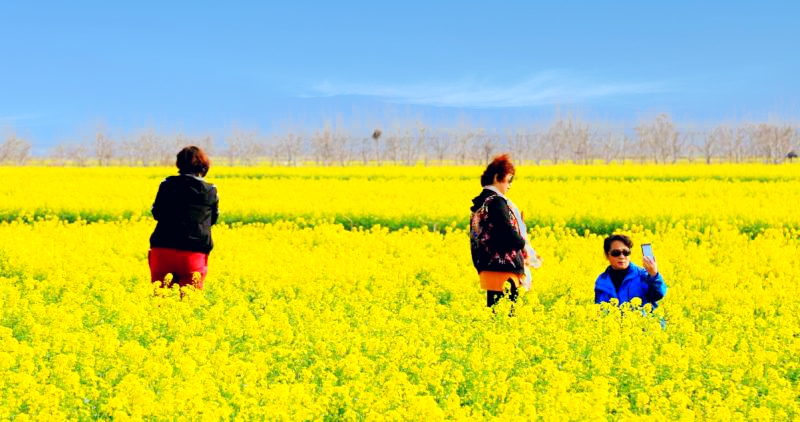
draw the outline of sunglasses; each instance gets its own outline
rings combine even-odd
[[[621,249],[623,250],[616,249],[609,251],[609,255],[613,257],[619,257],[620,255],[629,256],[631,255],[631,250],[627,249]]]

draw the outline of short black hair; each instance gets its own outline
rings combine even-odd
[[[176,162],[180,174],[200,175],[202,177],[206,176],[211,164],[211,161],[202,149],[196,146],[187,146],[180,151],[177,155]]]
[[[633,242],[628,236],[620,234],[615,234],[609,236],[604,239],[604,243],[603,245],[605,254],[609,253],[611,245],[614,241],[620,241],[624,243],[629,249],[633,247]]]

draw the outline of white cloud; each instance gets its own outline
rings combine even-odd
[[[319,97],[343,95],[353,95],[377,97],[393,102],[425,105],[463,107],[514,107],[572,103],[611,99],[622,96],[651,94],[666,91],[665,83],[657,82],[597,82],[571,72],[559,71],[546,71],[520,82],[511,84],[493,84],[485,81],[467,80],[442,84],[425,83],[396,85],[375,85],[346,83],[340,84],[326,81],[311,88],[311,92],[301,96],[306,97]]]

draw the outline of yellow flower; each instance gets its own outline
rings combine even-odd
[[[800,217],[790,205],[799,201],[800,166],[628,166],[520,166],[512,197],[530,219],[530,238],[546,264],[534,271],[532,289],[518,299],[514,316],[487,309],[469,254],[465,224],[480,168],[215,168],[209,179],[220,188],[224,221],[213,228],[214,244],[204,290],[159,289],[154,296],[147,261],[147,239],[155,226],[147,211],[159,182],[172,168],[0,168],[0,239],[0,419],[99,419],[438,420],[629,419],[792,420],[800,418],[796,387],[800,374],[797,356],[800,316]],[[594,305],[594,280],[607,264],[601,252],[603,235],[613,230],[630,235],[636,244],[651,242],[669,291],[652,315],[636,308],[642,303]],[[640,249],[633,247],[632,261],[641,262]]]

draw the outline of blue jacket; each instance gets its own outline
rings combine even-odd
[[[620,303],[629,302],[632,298],[639,297],[642,301],[642,305],[650,303],[654,309],[658,306],[656,302],[664,297],[667,291],[667,287],[660,273],[653,277],[650,276],[645,269],[630,262],[628,272],[620,286],[619,292],[616,290],[610,276],[610,266],[601,274],[598,277],[595,284],[595,303],[608,302],[613,298],[617,298]]]

